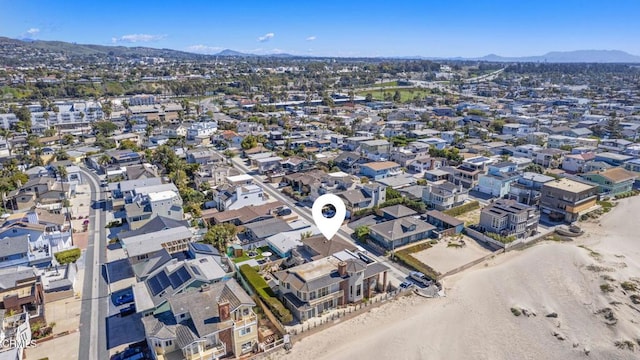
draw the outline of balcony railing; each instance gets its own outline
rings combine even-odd
[[[234,321],[234,324],[235,328],[240,328],[253,325],[257,322],[257,316],[254,314],[252,314],[247,316],[243,316],[241,320],[238,320]]]
[[[343,296],[344,292],[343,290],[339,290],[339,291],[331,293],[327,295],[311,300],[309,300],[309,305],[314,306],[327,300],[338,298]]]

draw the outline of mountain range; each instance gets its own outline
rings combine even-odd
[[[161,57],[172,59],[204,59],[217,56],[224,57],[273,57],[278,58],[301,57],[294,55],[283,53],[261,55],[236,51],[228,49],[209,55],[200,54],[170,49],[162,49],[147,47],[135,47],[81,44],[58,41],[49,41],[29,39],[18,40],[0,36],[0,60],[10,58],[15,59],[24,55],[24,50],[33,50],[41,53],[60,54],[68,56],[107,56],[134,57],[138,56]],[[640,57],[620,50],[577,50],[575,51],[556,51],[536,56],[514,57],[506,57],[494,54],[474,58],[452,57],[439,57],[411,56],[395,57],[401,59],[450,60],[500,62],[537,62],[560,63],[640,63]],[[394,57],[385,57],[390,59]]]

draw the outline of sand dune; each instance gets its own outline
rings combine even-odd
[[[640,198],[622,200],[622,203],[598,222],[584,224],[588,234],[572,243],[546,242],[525,250],[498,256],[487,265],[480,265],[446,280],[447,297],[429,300],[416,297],[401,298],[360,317],[345,322],[297,342],[290,353],[273,355],[277,358],[294,359],[568,359],[632,359],[640,357],[640,310],[634,310],[629,297],[633,292],[622,292],[620,282],[640,278],[640,247],[634,227],[640,218]],[[537,316],[513,316],[511,307],[533,311]],[[615,341],[634,343],[635,351],[617,348]],[[614,292],[604,294],[599,285],[609,283]],[[558,318],[545,317],[552,312],[558,313]]]

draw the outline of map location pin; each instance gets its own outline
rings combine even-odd
[[[316,225],[324,236],[329,240],[338,232],[346,216],[346,208],[342,199],[334,194],[324,194],[316,199],[313,204],[312,213],[313,218]]]

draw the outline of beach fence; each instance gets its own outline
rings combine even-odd
[[[493,252],[473,261],[454,269],[450,270],[449,271],[441,275],[437,278],[441,279],[445,278],[445,277],[453,275],[481,263],[494,257],[498,254],[506,252],[505,251],[505,249],[500,249]]]
[[[333,310],[328,314],[308,320],[301,324],[294,326],[288,328],[288,334],[292,336],[292,343],[300,340],[305,337],[322,330],[328,328],[341,321],[347,320],[363,313],[371,309],[379,306],[399,295],[411,293],[410,292],[397,289],[390,292],[385,292],[365,301],[355,304],[351,304],[347,306]]]

